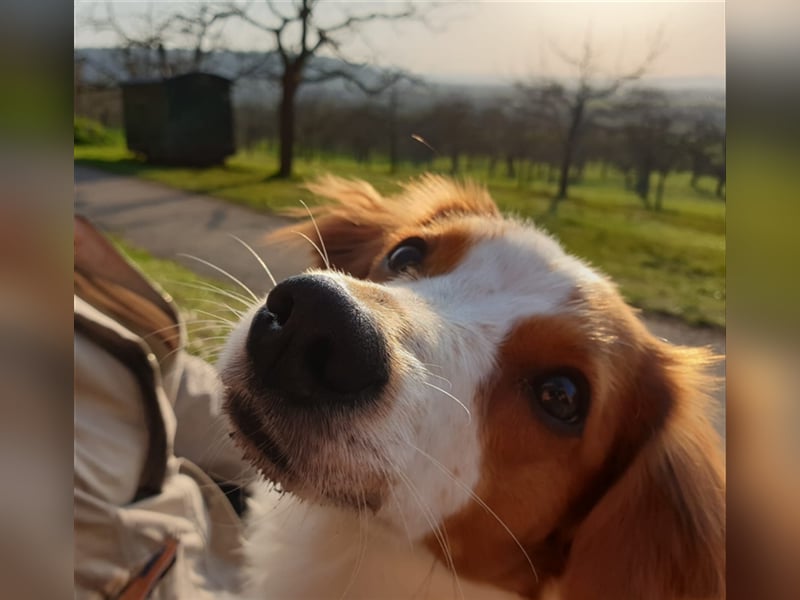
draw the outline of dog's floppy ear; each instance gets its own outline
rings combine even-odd
[[[334,201],[314,208],[312,212],[313,217],[293,228],[313,240],[320,248],[322,255],[318,252],[316,256],[317,266],[335,268],[362,279],[368,277],[374,258],[383,247],[385,235],[394,218],[394,205],[382,196],[367,182],[326,176],[306,186],[315,195]],[[329,264],[325,265],[326,257]]]
[[[677,364],[665,367],[651,362],[639,375],[635,391],[648,405],[665,407],[664,420],[658,432],[647,440],[613,486],[603,495],[576,529],[564,573],[562,595],[565,600],[623,599],[628,600],[669,600],[725,597],[725,489],[720,440],[705,415],[701,392],[692,395],[690,375]]]
[[[328,266],[345,272],[357,278],[367,278],[375,261],[387,242],[387,236],[400,227],[416,225],[423,226],[439,218],[454,214],[472,214],[497,215],[498,211],[485,189],[474,184],[458,184],[448,179],[433,175],[426,175],[404,186],[401,194],[394,197],[384,197],[365,181],[345,179],[329,175],[320,178],[306,186],[315,195],[331,201],[311,209],[312,217],[269,236],[272,241],[287,241],[301,234],[313,242],[319,249],[315,251],[315,262],[318,267]],[[306,210],[292,210],[294,216],[307,215]]]

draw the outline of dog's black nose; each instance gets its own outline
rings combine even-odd
[[[370,315],[360,307],[345,289],[329,277],[317,275],[299,275],[283,281],[270,292],[265,305],[254,316],[248,336],[246,347],[257,381],[267,390],[277,392],[288,399],[315,401],[320,400],[350,401],[375,395],[389,379],[389,362],[386,342]]]

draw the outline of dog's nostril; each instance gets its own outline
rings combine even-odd
[[[267,310],[274,315],[279,326],[284,326],[290,317],[294,307],[294,300],[290,291],[283,287],[279,286],[274,288],[267,298],[266,305]]]
[[[255,331],[258,332],[267,331],[271,329],[276,321],[276,315],[262,307],[254,315],[251,324],[251,332]]]

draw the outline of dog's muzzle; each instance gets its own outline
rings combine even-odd
[[[349,292],[332,279],[323,275],[299,275],[283,281],[269,293],[266,303],[253,317],[246,344],[247,355],[252,371],[254,384],[274,399],[311,408],[352,406],[376,399],[389,380],[390,364],[386,341],[366,308],[359,305]]]

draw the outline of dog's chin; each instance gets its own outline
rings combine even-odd
[[[285,459],[277,459],[278,455],[274,443],[263,444],[269,438],[267,433],[262,431],[255,432],[251,430],[246,433],[234,423],[233,430],[230,435],[236,446],[242,451],[244,459],[255,467],[264,479],[274,484],[280,491],[291,492],[299,487],[296,482],[296,478],[291,476]]]
[[[382,504],[381,485],[372,478],[365,478],[363,473],[355,475],[352,485],[338,485],[334,488],[327,481],[318,481],[310,475],[314,469],[302,467],[302,462],[315,462],[313,458],[293,456],[291,452],[281,447],[269,429],[260,413],[253,407],[248,394],[229,392],[225,402],[225,408],[232,426],[231,438],[241,450],[245,459],[258,469],[263,479],[274,485],[277,491],[288,493],[305,502],[361,511],[366,510],[376,512]],[[361,479],[371,479],[371,484],[365,486]],[[327,457],[318,457],[319,462]]]

